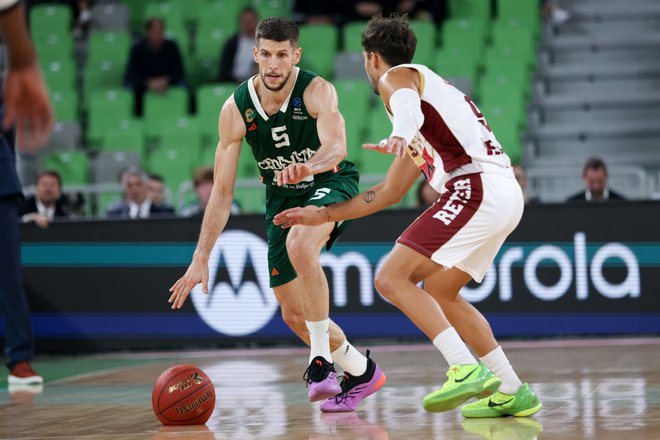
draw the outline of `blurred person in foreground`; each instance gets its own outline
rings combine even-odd
[[[41,385],[44,379],[32,369],[31,362],[34,352],[34,344],[28,306],[23,287],[20,260],[20,243],[17,218],[22,191],[16,170],[15,138],[11,127],[15,126],[19,147],[32,151],[46,142],[53,126],[53,114],[47,91],[38,68],[35,52],[26,27],[22,2],[16,0],[0,0],[0,33],[8,51],[8,66],[5,76],[2,98],[4,107],[0,112],[1,125],[0,130],[0,308],[5,332],[4,351],[9,360],[7,364],[9,371],[8,383],[10,388],[26,385]]]
[[[45,229],[55,218],[62,219],[69,219],[68,207],[65,199],[62,195],[62,184],[60,175],[56,171],[50,170],[46,170],[38,173],[35,190],[35,194],[26,198],[21,205],[19,211],[19,215],[24,222],[33,222],[38,226]]]
[[[137,168],[130,168],[122,174],[122,189],[125,195],[126,199],[106,212],[107,217],[118,218],[143,219],[174,214],[174,210],[169,206],[153,203],[149,195],[148,178],[144,172]]]
[[[622,201],[626,199],[622,196],[608,187],[608,172],[604,161],[599,158],[589,158],[586,162],[583,168],[582,178],[585,185],[585,190],[578,193],[568,198],[566,202],[573,203],[577,203],[581,202],[594,203],[613,201]]]
[[[188,204],[181,208],[181,215],[184,217],[203,217],[205,210],[210,198],[213,186],[214,176],[214,171],[212,167],[200,167],[195,170],[193,176],[193,182],[195,194],[197,195],[197,201]],[[241,209],[237,202],[233,199],[230,213],[233,215],[241,213]]]

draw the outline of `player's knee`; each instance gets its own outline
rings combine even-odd
[[[382,270],[378,271],[374,280],[374,285],[377,291],[383,296],[391,302],[396,303],[395,299],[397,290],[395,286],[396,282],[394,277],[390,274]]]
[[[288,237],[286,244],[287,252],[292,263],[296,266],[317,260],[313,247],[305,237],[300,234],[296,234],[296,235]]]
[[[301,311],[295,311],[288,309],[282,308],[282,318],[287,325],[296,333],[302,332],[306,331],[305,319]]]

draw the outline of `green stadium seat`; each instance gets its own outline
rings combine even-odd
[[[514,84],[523,90],[525,97],[529,96],[531,88],[531,73],[528,67],[527,60],[522,57],[518,54],[507,49],[503,49],[498,47],[492,47],[487,50],[486,57],[485,69],[479,89],[479,93],[484,82],[495,82],[501,86],[508,84]]]
[[[336,26],[328,24],[322,24],[318,25],[300,25],[300,45],[303,49],[300,67],[311,70],[328,79],[332,77],[333,73],[335,56],[337,52],[338,34]]]
[[[102,137],[102,142],[101,146],[103,151],[112,151],[135,152],[139,154],[141,158],[145,158],[146,150],[143,121],[136,119],[123,119],[116,126],[108,128],[104,133]]]
[[[161,133],[159,147],[169,149],[181,149],[190,150],[193,160],[193,165],[196,166],[200,163],[201,157],[201,135],[199,122],[196,118],[188,117],[182,117],[173,121],[164,122],[161,126]]]
[[[260,187],[250,188],[244,188],[238,187],[234,189],[234,197],[237,203],[240,205],[242,213],[265,213],[266,202],[265,191],[265,187],[261,186]]]
[[[377,143],[381,140],[389,137],[392,130],[392,125],[383,106],[379,104],[370,112],[369,117],[367,136],[366,143]],[[393,160],[394,156],[380,153],[374,151],[364,150],[359,170],[362,175],[385,175],[387,172]]]
[[[69,151],[65,152],[61,152],[44,155],[42,158],[41,169],[47,169],[56,170],[61,176],[63,185],[66,189],[66,185],[84,185],[89,183],[89,161],[86,153],[82,151]]]
[[[88,142],[94,145],[99,145],[107,130],[118,126],[122,120],[132,119],[134,97],[130,92],[124,89],[109,89],[107,90],[102,90],[92,93],[89,99],[89,124],[87,132]]]
[[[54,110],[55,120],[58,122],[78,122],[79,118],[79,104],[78,95],[75,89],[58,89],[50,88],[50,99]]]
[[[144,14],[147,3],[143,0],[122,0],[122,2],[128,6],[130,12],[131,26],[133,31],[137,31],[139,32],[143,31],[145,22]]]
[[[39,59],[40,63],[55,61],[71,60],[73,63],[74,47],[73,38],[69,35],[49,34],[34,39],[35,46]]]
[[[193,87],[212,82],[217,80],[220,55],[226,41],[231,35],[226,29],[220,27],[214,22],[203,22],[198,26],[195,41],[195,53],[192,59],[188,73],[188,78]]]
[[[145,132],[148,141],[159,138],[161,129],[163,122],[173,121],[188,114],[188,93],[184,88],[176,87],[172,87],[164,93],[157,93],[150,91],[146,92],[144,98],[144,110]]]
[[[190,180],[194,168],[197,164],[198,158],[192,150],[181,148],[164,148],[158,147],[149,154],[147,158],[147,169],[150,173],[162,175],[166,185],[172,192],[176,196],[182,183]]]
[[[497,21],[493,27],[493,46],[511,52],[511,54],[525,59],[530,69],[534,69],[536,65],[536,45],[534,37],[530,32],[528,28],[520,27],[511,27],[507,26],[501,22]]]
[[[355,80],[343,80],[334,82],[339,101],[339,108],[345,120],[348,160],[359,164],[361,160],[363,153],[361,146],[368,120],[370,109],[371,98],[373,94],[371,86],[367,81]]]
[[[88,59],[97,60],[107,60],[121,63],[125,63],[128,59],[131,47],[131,38],[128,33],[116,32],[93,32],[90,36],[88,42]]]
[[[259,18],[262,19],[278,16],[283,17],[290,17],[292,13],[292,0],[253,0],[253,5],[257,10]]]
[[[442,48],[437,50],[433,67],[443,78],[454,78],[459,77],[469,79],[472,85],[476,85],[477,74],[478,70],[478,60],[473,53],[454,48]]]
[[[167,33],[172,29],[184,28],[184,21],[183,16],[184,12],[184,8],[181,3],[173,1],[156,1],[152,0],[147,3],[144,12],[144,19],[145,21],[156,16],[162,18],[165,23],[165,29]]]
[[[434,23],[428,21],[412,20],[410,24],[417,38],[417,42],[415,54],[413,59],[413,63],[423,64],[429,66],[432,64],[436,45],[436,28]]]
[[[244,179],[259,180],[259,170],[250,145],[249,145],[245,139],[243,139],[239,160],[237,172],[237,179]]]
[[[468,19],[451,19],[445,21],[441,30],[442,40],[442,48],[445,49],[459,50],[477,61],[477,65],[481,65],[484,52],[487,28],[477,21]]]
[[[361,39],[361,35],[362,31],[366,28],[367,22],[361,21],[353,22],[347,23],[344,27],[342,35],[343,35],[343,50],[346,52],[362,52]]]
[[[53,34],[62,35],[71,35],[72,17],[72,10],[68,5],[48,4],[42,4],[31,7],[29,12],[30,32],[34,39],[37,40],[45,36]]]
[[[532,30],[533,34],[538,37],[540,30],[541,15],[540,6],[537,2],[525,0],[498,0],[497,5],[497,11],[498,21],[502,20],[509,21],[515,26],[514,22],[523,23]]]
[[[85,67],[83,73],[83,81],[85,96],[86,99],[96,91],[100,90],[121,88],[123,84],[123,79],[126,66],[126,61],[118,61],[99,59],[89,59]]]
[[[240,10],[249,5],[245,1],[231,0],[210,0],[205,3],[203,8],[198,11],[198,29],[219,29],[224,31],[228,36],[238,31],[239,18]]]
[[[63,90],[61,89],[73,90],[76,86],[76,79],[75,66],[73,62],[69,60],[60,61],[42,62],[41,67],[44,78],[49,88]]]
[[[483,22],[486,22],[490,20],[492,14],[491,5],[491,0],[449,0],[448,7],[449,14],[451,18],[469,18],[476,19]],[[533,0],[523,0],[531,3],[535,3],[538,8],[538,3]]]
[[[200,127],[202,135],[202,142],[207,147],[213,148],[214,152],[218,141],[218,120],[220,110],[227,98],[233,93],[235,86],[233,83],[217,83],[213,84],[202,85],[198,88],[196,93],[197,115],[200,122]]]

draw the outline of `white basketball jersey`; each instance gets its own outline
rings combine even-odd
[[[493,134],[483,115],[469,97],[424,65],[412,64],[395,65],[391,70],[403,67],[417,70],[421,78],[420,86],[421,108],[424,115],[424,123],[411,142],[408,151],[418,167],[433,188],[440,193],[445,182],[453,176],[483,170],[480,164],[487,163],[506,168],[511,168],[510,160]]]

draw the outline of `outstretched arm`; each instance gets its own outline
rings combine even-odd
[[[169,299],[173,309],[181,308],[192,289],[201,282],[203,292],[208,294],[208,260],[212,249],[218,237],[226,225],[231,209],[233,198],[233,189],[235,181],[242,140],[245,135],[245,126],[232,96],[227,101],[220,112],[219,123],[220,138],[216,152],[214,171],[214,182],[210,198],[205,211],[197,247],[194,253],[192,262],[185,274],[170,289],[171,295]]]
[[[372,214],[394,204],[399,203],[421,174],[410,157],[396,157],[391,165],[384,181],[374,186],[350,200],[322,207],[311,206],[288,209],[275,216],[274,224],[287,228],[296,225],[304,225],[313,226],[328,222],[334,222],[362,217]]]
[[[4,82],[3,100],[5,108],[5,113],[2,125],[5,129],[15,124],[17,131],[18,145],[30,149],[44,144],[47,140],[53,126],[53,115],[47,92],[37,65],[35,53],[25,23],[25,14],[21,3],[13,0],[0,0],[0,31],[8,47],[8,57],[9,65]]]
[[[327,171],[338,165],[347,155],[346,148],[345,125],[344,120],[338,109],[338,98],[333,85],[318,76],[307,88],[303,96],[306,107],[312,116],[317,118],[317,130],[321,146],[313,157],[305,163],[292,164],[288,166],[278,174],[278,185],[298,183],[309,176]]]

